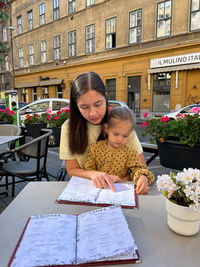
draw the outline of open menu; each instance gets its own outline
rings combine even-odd
[[[55,214],[35,216],[30,217],[8,265],[9,267],[57,266],[65,266],[82,265],[86,266],[93,265],[103,265],[141,262],[141,260],[133,237],[121,208],[122,207],[112,206],[88,212],[79,215],[61,214]]]
[[[104,189],[96,188],[93,184],[91,180],[83,178],[73,176],[68,183],[61,195],[57,198],[56,203],[62,203],[79,204],[83,204],[104,206],[115,205],[119,205],[124,208],[137,208],[137,196],[135,192],[135,188],[134,184],[122,183],[114,183],[114,185],[116,192],[113,192],[110,188]]]

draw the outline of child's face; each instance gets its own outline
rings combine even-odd
[[[124,145],[127,141],[130,133],[132,129],[132,125],[130,122],[124,121],[117,121],[119,122],[115,122],[110,128],[106,122],[105,125],[105,130],[108,136],[108,146],[111,148],[118,148]]]

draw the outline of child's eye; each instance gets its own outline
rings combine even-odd
[[[124,135],[124,138],[128,138],[129,135]]]
[[[118,133],[113,133],[114,136],[118,136]]]

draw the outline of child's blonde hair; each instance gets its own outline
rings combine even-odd
[[[112,126],[115,122],[120,120],[127,121],[132,125],[132,129],[134,129],[135,123],[135,118],[133,110],[125,106],[119,106],[121,107],[116,107],[111,110],[110,111],[107,119],[107,123],[109,127],[113,127]]]

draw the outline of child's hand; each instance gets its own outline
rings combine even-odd
[[[111,189],[114,193],[115,191],[115,190],[112,179],[111,178],[109,175],[103,172],[95,171],[91,171],[90,179],[91,179],[95,187],[96,186],[98,188],[107,188],[109,185]]]
[[[145,175],[141,175],[138,180],[137,182],[136,193],[139,194],[144,194],[148,193],[149,190],[148,181],[147,177]]]
[[[113,175],[109,175],[113,183],[122,181],[122,180],[119,176]]]

